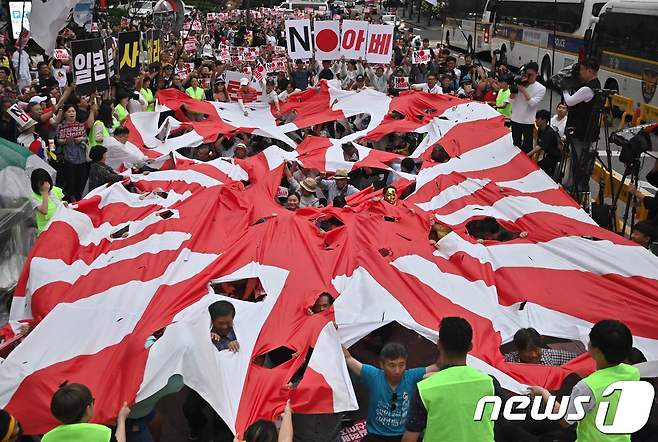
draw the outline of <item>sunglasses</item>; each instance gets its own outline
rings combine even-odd
[[[396,392],[394,392],[391,397],[391,401],[390,408],[391,412],[395,412],[397,407],[397,402],[398,396]]]

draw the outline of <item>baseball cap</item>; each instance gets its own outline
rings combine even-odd
[[[356,81],[364,81],[365,79],[366,78],[362,75],[360,74],[356,76]]]
[[[29,101],[29,104],[38,104],[43,102],[47,100],[47,98],[45,97],[40,96],[36,95],[37,96],[33,96]]]
[[[240,83],[241,86],[245,86],[249,84],[249,80],[246,77],[242,77],[244,78],[241,78]]]

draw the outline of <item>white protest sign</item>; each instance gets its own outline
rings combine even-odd
[[[364,21],[348,20],[343,20],[342,25],[341,44],[340,55],[345,57],[347,59],[357,59],[365,57],[367,36],[368,32],[368,22]]]
[[[340,59],[340,37],[339,22],[335,21],[314,21],[315,58],[320,61],[325,60],[335,60]]]
[[[292,59],[309,59],[313,57],[313,51],[311,33],[311,25],[309,19],[303,19],[299,20],[285,20],[286,37],[288,54]]]
[[[368,63],[390,63],[392,55],[392,49],[394,26],[392,25],[378,25],[370,24],[368,28],[368,41],[366,55],[366,59]]]
[[[265,66],[264,67],[261,63],[257,63],[259,64],[253,69],[252,76],[256,81],[261,82],[265,76],[267,72]]]
[[[409,89],[410,85],[409,84],[409,77],[394,77],[394,89],[399,90],[405,90]]]
[[[413,52],[412,57],[412,63],[415,64],[421,64],[426,63],[430,61],[430,57],[431,55],[429,50],[421,50],[423,49],[416,51]]]
[[[54,52],[54,58],[60,60],[68,60],[69,58],[69,54],[67,50],[65,49],[55,49]]]
[[[15,120],[18,125],[20,131],[28,123],[33,120],[29,115],[19,108],[17,104],[14,104],[7,110],[11,117]]]

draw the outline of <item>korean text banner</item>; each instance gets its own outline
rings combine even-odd
[[[140,69],[139,61],[140,47],[140,31],[134,31],[130,32],[119,33],[118,41],[119,63],[119,74],[122,79],[128,79],[136,77],[139,73]]]
[[[73,61],[73,70],[76,87],[76,93],[79,95],[88,95],[96,91],[103,91],[109,88],[108,72],[107,67],[105,49],[105,43],[103,39],[97,38],[98,39],[79,40],[71,42],[71,46]]]

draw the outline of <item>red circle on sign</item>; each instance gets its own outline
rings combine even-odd
[[[324,29],[319,32],[316,37],[316,45],[319,50],[323,52],[331,52],[337,47],[338,43],[338,38],[337,34],[333,31],[329,29]]]

